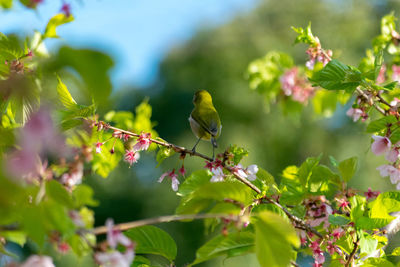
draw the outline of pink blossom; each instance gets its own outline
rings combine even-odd
[[[80,161],[78,161],[71,167],[69,172],[68,173],[64,173],[61,177],[61,182],[66,185],[70,187],[72,187],[78,184],[81,184],[82,180],[84,167],[82,162]]]
[[[174,169],[170,172],[166,172],[162,174],[158,181],[160,184],[164,179],[164,178],[168,176],[171,180],[171,186],[173,190],[174,191],[178,191],[178,187],[180,183],[178,179],[178,175],[175,173],[175,169]]]
[[[211,170],[212,174],[213,174],[211,179],[209,180],[212,182],[219,182],[224,181],[225,174],[224,176],[223,169],[220,167],[216,168],[214,168]]]
[[[321,45],[317,37],[314,38],[317,40],[317,44],[308,48],[306,52],[309,56],[309,60],[305,64],[308,69],[313,70],[316,62],[318,61],[322,63],[324,67],[330,60],[330,57],[332,57],[332,50],[328,50],[324,51],[322,50]]]
[[[328,243],[326,247],[329,254],[331,254],[331,255],[335,253],[336,252],[336,248],[332,241],[328,241],[327,243]]]
[[[338,239],[344,234],[344,230],[341,228],[337,228],[333,230],[332,233],[333,238],[337,240]]]
[[[358,108],[350,108],[346,113],[346,115],[353,119],[354,122],[358,121],[363,114],[364,114],[363,110],[362,110]]]
[[[385,153],[390,149],[391,145],[391,141],[386,137],[373,135],[372,137],[374,140],[374,141],[371,146],[371,148],[372,152],[376,155],[380,155]]]
[[[148,149],[151,143],[150,137],[151,139],[151,133],[141,133],[139,137],[138,138],[137,142],[134,146],[133,149],[137,151],[146,150]]]
[[[104,144],[101,142],[97,142],[96,145],[96,153],[101,153],[101,146]]]
[[[106,222],[107,230],[107,240],[108,244],[112,249],[116,248],[118,244],[120,244],[126,247],[130,247],[133,245],[132,241],[123,234],[120,230],[116,229],[114,229],[114,224],[113,220],[109,218]]]
[[[206,161],[206,164],[204,168],[206,168],[210,170],[211,171],[214,167],[212,162],[208,161]]]
[[[131,167],[132,165],[132,164],[137,162],[140,157],[139,153],[137,151],[133,150],[126,150],[126,152],[124,156],[124,160],[130,164]]]
[[[31,58],[32,56],[33,58],[33,53],[29,48],[28,50],[28,54],[27,52],[26,56]]]
[[[239,164],[233,167],[234,173],[241,177],[246,178],[247,178],[248,175],[247,174],[243,168],[243,167],[239,162]]]
[[[127,250],[123,255],[122,253],[118,251],[104,252],[99,252],[94,255],[96,262],[102,266],[103,267],[130,267],[132,262],[133,262],[134,257],[134,253],[133,249],[127,249]]]
[[[179,173],[184,177],[186,173],[186,171],[184,167],[184,166],[183,164],[179,170]]]
[[[372,199],[377,197],[380,193],[379,191],[372,191],[370,187],[369,187],[367,192],[364,192],[365,197],[366,195],[367,200]]]
[[[20,265],[20,267],[55,267],[54,263],[52,262],[52,258],[48,256],[31,255],[25,262]]]
[[[376,81],[379,85],[380,84],[384,83],[386,79],[385,75],[386,69],[386,65],[384,64],[382,65],[377,78],[376,77]]]
[[[393,81],[397,81],[400,82],[400,66],[396,65],[392,65],[392,79]]]
[[[69,247],[68,243],[64,242],[60,242],[62,243],[59,243],[57,247],[59,252],[63,254],[69,253],[68,252],[70,249],[70,245]]]
[[[315,89],[307,82],[306,78],[299,75],[297,67],[293,67],[287,71],[280,77],[281,87],[286,96],[292,96],[292,100],[302,103],[306,103],[309,98],[314,94]]]
[[[399,154],[400,156],[399,150],[400,148],[399,147],[395,147],[393,148],[387,153],[385,157],[388,161],[393,163],[397,161],[399,158]]]
[[[398,184],[397,187],[399,190],[400,174],[400,170],[391,165],[382,165],[377,168],[376,168],[379,172],[380,170],[380,175],[383,177],[389,176],[392,184]]]
[[[63,3],[62,7],[61,8],[61,12],[63,12],[67,18],[68,17],[71,15],[71,8],[70,4],[66,3]]]
[[[339,204],[339,208],[340,208],[344,209],[349,207],[350,202],[349,202],[345,199],[340,199],[338,200]]]

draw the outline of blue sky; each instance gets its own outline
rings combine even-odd
[[[94,47],[112,55],[116,62],[112,75],[113,84],[117,87],[129,83],[141,86],[149,84],[156,78],[158,64],[171,47],[185,41],[195,34],[197,30],[203,27],[217,26],[230,20],[236,15],[250,10],[256,6],[258,0],[124,0],[84,0],[71,2],[72,10],[76,20],[69,24],[60,26],[57,33],[63,38],[59,40],[49,40],[46,44],[49,48],[53,48],[63,43],[79,47]],[[58,12],[62,2],[54,0],[44,0],[36,12],[28,10],[20,5],[16,4],[12,11],[0,11],[0,32],[7,33],[14,32],[30,34],[34,29],[43,31],[49,18]]]

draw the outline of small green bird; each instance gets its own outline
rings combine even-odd
[[[216,139],[220,136],[222,126],[220,120],[218,113],[215,108],[212,102],[212,98],[210,94],[205,90],[200,90],[195,93],[193,100],[194,108],[189,118],[190,125],[193,132],[198,139],[192,150],[194,153],[196,148],[196,147],[201,139],[206,140],[211,140],[213,147],[213,160],[215,157],[214,150],[217,146]]]

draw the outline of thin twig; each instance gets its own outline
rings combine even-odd
[[[230,215],[224,214],[192,214],[188,215],[170,215],[151,218],[140,220],[124,223],[114,225],[113,229],[123,231],[142,226],[162,223],[176,221],[188,220],[195,219],[218,218],[223,218],[235,221],[239,220],[239,216]],[[93,229],[92,233],[96,235],[105,234],[108,230],[106,226],[100,226]]]
[[[164,142],[156,139],[150,139],[152,138],[148,139],[153,143],[166,147],[173,149],[176,152],[181,153],[188,154],[192,156],[196,156],[212,162],[213,160],[212,158],[200,153],[190,150],[180,146],[175,145],[171,143]],[[116,131],[135,137],[139,137],[141,135],[128,131],[124,130],[111,126],[104,122],[100,122],[104,124],[105,124],[107,129],[110,129]]]

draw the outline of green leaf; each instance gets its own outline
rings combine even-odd
[[[80,91],[85,98],[80,101],[86,105],[93,104],[93,99],[97,106],[103,109],[107,108],[108,98],[111,93],[111,81],[108,73],[113,65],[113,61],[110,56],[101,52],[88,49],[76,49],[65,46],[59,49],[58,53],[47,66],[47,71],[60,73],[62,71],[67,71],[77,78],[79,78],[83,81],[84,85],[83,90]],[[78,73],[80,77],[75,76]]]
[[[300,243],[299,239],[292,225],[284,220],[283,218],[276,214],[269,212],[264,212],[259,214],[257,219],[255,222],[256,238],[255,242],[256,246],[256,255],[261,266],[268,266],[273,267],[288,266],[292,258],[292,253],[293,249],[292,246],[299,247]]]
[[[156,155],[156,161],[158,162],[157,167],[160,166],[160,165],[166,158],[170,157],[175,154],[175,151],[171,148],[159,145],[159,149]]]
[[[392,115],[388,116],[386,116],[382,118],[375,120],[371,121],[368,125],[366,130],[368,134],[369,133],[377,133],[387,129],[388,127],[389,126],[397,122],[397,119]]]
[[[394,267],[395,265],[389,261],[383,258],[375,258],[371,257],[367,259],[366,259],[363,264],[363,265],[360,266],[367,267]]]
[[[400,247],[395,248],[393,251],[392,251],[390,255],[393,256],[400,256]]]
[[[74,20],[74,18],[72,15],[68,16],[62,13],[61,13],[52,17],[49,21],[47,25],[44,33],[43,38],[57,38],[59,37],[56,32],[57,27],[63,24],[68,23]]]
[[[373,252],[377,249],[378,241],[368,234],[366,235],[361,236],[360,241],[360,251],[361,255],[363,253],[369,254]]]
[[[0,7],[7,9],[11,8],[12,6],[12,2],[14,1],[10,0],[0,0]]]
[[[179,187],[179,191],[178,191],[180,195],[184,196],[188,195],[196,190],[210,181],[211,177],[210,173],[206,170],[198,170],[194,172],[184,180],[184,181]]]
[[[295,40],[295,43],[303,43],[308,44],[311,46],[317,46],[319,45],[319,41],[313,36],[311,29],[311,23],[310,21],[306,29],[304,29],[300,27],[299,28],[291,27],[298,35]]]
[[[366,209],[366,198],[358,195],[357,195],[350,198],[349,199],[351,210],[350,215],[351,221],[356,222],[359,218],[363,217],[364,213]]]
[[[58,83],[57,86],[57,90],[61,103],[68,109],[72,109],[76,107],[77,105],[76,101],[73,98],[68,90],[66,86],[61,80],[59,76],[57,76]]]
[[[332,156],[329,156],[329,159],[332,165],[332,166],[337,167],[338,167],[338,163],[339,164],[337,160]]]
[[[84,184],[80,184],[73,190],[72,195],[74,202],[74,206],[75,208],[79,208],[86,205],[91,206],[98,206],[98,201],[93,199],[94,192],[92,188],[91,187]]]
[[[360,84],[361,80],[361,72],[340,62],[340,61],[334,59],[329,62],[325,67],[314,75],[310,80],[325,89],[330,90],[340,90],[353,91]]]
[[[22,231],[2,231],[0,235],[6,239],[7,240],[16,243],[22,247],[23,247],[26,242],[26,237],[27,239],[26,233]]]
[[[335,215],[330,214],[329,217],[329,223],[334,224],[332,225],[337,225],[342,226],[347,224],[351,221],[348,218],[342,215],[334,214]]]
[[[356,223],[355,226],[360,229],[366,230],[370,230],[382,228],[383,227],[390,223],[393,219],[394,218],[370,218],[362,216],[356,219]]]
[[[233,251],[237,251],[239,248],[240,253],[234,255],[236,256],[251,252],[254,250],[254,234],[249,232],[240,232],[236,233],[230,233],[226,236],[222,235],[221,234],[217,236],[210,240],[197,250],[196,255],[196,260],[190,265],[194,265],[223,255],[230,256]]]
[[[270,174],[270,173],[263,169],[259,167],[257,174],[256,173],[257,179],[252,183],[254,184],[263,191],[267,191],[271,192],[276,193],[277,183],[276,185],[274,177]]]
[[[244,158],[242,157],[248,156],[248,151],[245,149],[236,145],[231,145],[228,150],[232,155],[233,153],[233,161],[235,165],[239,164],[239,162]]]
[[[54,200],[61,204],[71,208],[73,207],[73,204],[72,199],[70,194],[61,183],[58,182],[54,180],[51,180],[46,183],[46,194]]]
[[[378,76],[380,71],[383,63],[383,49],[380,49],[376,55],[375,54],[374,69],[374,81]]]
[[[357,157],[354,157],[347,159],[340,162],[338,168],[342,178],[345,182],[348,182],[354,175],[356,171],[357,167],[358,160]]]
[[[125,235],[134,241],[137,245],[134,251],[138,254],[151,254],[160,255],[166,258],[172,262],[176,258],[177,252],[177,248],[175,242],[169,234],[162,230],[156,227],[149,225],[131,229],[125,232]]]

